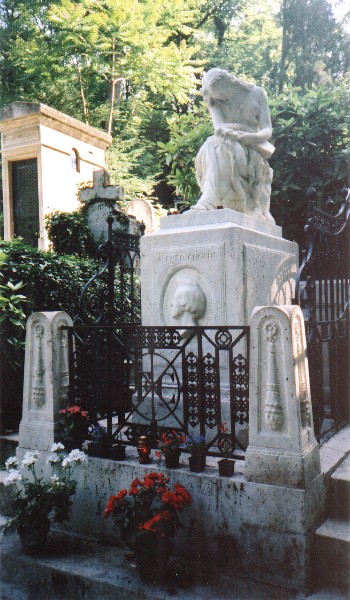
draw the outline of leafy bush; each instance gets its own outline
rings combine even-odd
[[[0,270],[4,280],[19,281],[23,282],[22,290],[29,301],[26,310],[27,316],[32,312],[50,310],[65,310],[73,317],[78,310],[80,293],[83,286],[93,274],[96,267],[95,261],[71,256],[60,256],[51,252],[40,251],[28,246],[17,240],[6,242],[0,240],[0,251],[4,260],[0,263]]]
[[[60,256],[51,252],[40,251],[24,244],[19,239],[8,242],[0,240],[0,312],[1,316],[0,329],[0,377],[1,385],[0,394],[1,398],[0,409],[0,430],[14,428],[19,423],[22,398],[25,327],[25,320],[32,312],[60,310],[66,311],[72,318],[80,312],[80,296],[83,287],[95,273],[97,264],[95,260],[73,256]],[[107,299],[106,286],[107,273],[104,273],[104,279],[95,280],[89,288],[88,298],[84,304],[84,317],[90,322],[94,321],[100,309],[106,306]],[[125,299],[121,308],[118,280],[119,274],[116,268],[115,303],[116,318],[130,323],[132,311],[128,290],[131,285],[131,277],[124,277]],[[135,299],[139,295],[136,288]],[[138,319],[138,313],[133,318]]]
[[[0,409],[0,431],[11,430],[17,427],[20,419],[22,402],[25,326],[26,317],[35,311],[66,310],[72,317],[77,313],[81,289],[95,271],[95,262],[91,260],[60,256],[49,252],[43,252],[25,245],[19,240],[8,242],[0,240],[0,380],[1,384],[0,393],[1,398]]]
[[[207,108],[203,103],[199,109],[195,104],[190,112],[186,114],[178,115],[168,120],[170,132],[170,140],[166,143],[158,142],[159,151],[170,170],[167,180],[170,185],[174,186],[178,195],[183,196],[184,201],[193,204],[197,201],[200,192],[196,180],[194,163],[197,152],[208,136],[212,134],[213,128]]]
[[[292,88],[271,101],[271,111],[274,130],[273,134],[276,150],[269,162],[274,170],[272,201],[272,211],[277,221],[284,224],[286,236],[299,242],[303,243],[303,228],[305,224],[307,204],[306,189],[313,184],[318,191],[319,202],[329,194],[333,195],[346,185],[349,177],[350,131],[350,115],[348,109],[350,101],[350,92],[345,86],[339,85],[332,88],[322,86],[303,95],[298,94]]]
[[[26,297],[19,293],[25,285],[20,281],[15,283],[10,280],[6,280],[0,272],[0,318],[0,395],[1,399],[0,406],[0,433],[6,427],[11,428],[16,425],[20,417],[20,401],[23,382],[24,340],[25,321],[26,319],[25,309]]]
[[[47,215],[45,219],[48,236],[56,253],[61,254],[76,255],[84,257],[89,256],[94,256],[95,252],[94,243],[87,223],[86,212],[82,210],[78,210],[70,213],[55,211]]]

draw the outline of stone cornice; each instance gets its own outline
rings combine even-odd
[[[0,131],[2,132],[17,128],[20,120],[23,126],[35,123],[46,125],[58,131],[88,141],[93,139],[95,144],[101,147],[107,147],[112,141],[112,137],[104,132],[97,129],[46,105],[41,103],[21,102],[14,102],[0,109]]]

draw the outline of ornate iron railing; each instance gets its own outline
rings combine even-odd
[[[296,291],[294,303],[300,304],[305,317],[314,419],[316,435],[319,437],[327,422],[338,425],[349,419],[349,399],[350,391],[349,378],[349,322],[350,286],[350,190],[343,190],[343,202],[337,214],[330,214],[313,206],[306,228],[307,240],[307,247],[296,281]],[[315,191],[311,189],[311,201],[315,195]]]
[[[162,431],[175,429],[185,434],[192,432],[205,436],[207,454],[220,456],[225,445],[229,456],[242,458],[247,433],[249,384],[249,327],[199,327],[179,330],[173,327],[111,326],[74,326],[68,329],[70,366],[70,402],[81,406],[88,410],[93,419],[106,419],[108,433],[112,439],[117,438],[130,445],[136,445],[140,435],[146,435],[155,448]],[[227,432],[222,430],[222,423],[226,423]]]

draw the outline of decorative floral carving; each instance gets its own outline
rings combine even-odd
[[[271,321],[266,324],[265,327],[266,340],[270,342],[274,342],[276,340],[279,333],[279,328],[277,323]]]

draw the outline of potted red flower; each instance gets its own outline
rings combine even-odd
[[[69,450],[76,448],[81,449],[83,442],[87,439],[90,422],[88,411],[82,410],[80,406],[74,405],[59,411],[61,416],[56,429],[56,436],[59,441],[63,443],[66,449]]]
[[[155,453],[160,459],[162,455],[164,455],[166,467],[169,468],[179,468],[179,460],[181,453],[181,446],[186,442],[186,436],[182,434],[178,431],[174,429],[170,432],[163,432],[159,441],[158,442],[158,447],[159,451]]]
[[[141,579],[146,583],[165,582],[167,562],[173,545],[172,540],[180,524],[178,513],[191,504],[191,494],[181,485],[175,482],[173,490],[169,485],[169,478],[159,472],[150,472],[142,480],[136,479],[132,482],[129,490],[123,489],[117,494],[110,497],[104,512],[105,517],[113,516],[116,522],[120,526],[122,538],[126,545],[135,552]]]

